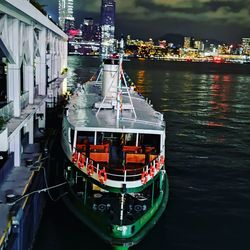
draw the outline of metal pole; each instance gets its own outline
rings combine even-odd
[[[117,114],[116,119],[119,120],[120,116],[120,105],[121,97],[120,99],[121,89],[121,78],[122,66],[123,54],[120,54],[119,57],[119,64],[118,75],[119,79],[118,82],[117,97]]]
[[[123,193],[121,195],[121,200],[120,215],[120,225],[122,225],[123,221],[124,208],[125,198],[124,196],[126,195]]]

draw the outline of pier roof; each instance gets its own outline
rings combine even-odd
[[[20,0],[4,0],[0,2],[0,12],[4,13],[17,18],[17,19],[22,21],[27,24],[32,25],[31,24],[39,26],[39,25],[47,28],[63,38],[63,39],[67,40],[68,36],[55,24],[46,16],[43,14],[37,9],[28,1]]]

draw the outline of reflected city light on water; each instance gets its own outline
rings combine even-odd
[[[210,89],[211,101],[210,99],[211,110],[210,115],[213,119],[216,118],[220,120],[226,118],[227,114],[230,110],[229,109],[229,100],[231,89],[232,77],[229,75],[224,75],[222,76],[218,75],[214,75],[213,78],[213,82],[211,85]],[[224,126],[223,122],[219,122],[209,121],[207,126]]]
[[[145,91],[145,70],[140,70],[137,72],[136,79],[136,83],[137,91],[140,93],[144,93]]]

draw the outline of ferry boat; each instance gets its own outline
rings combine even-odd
[[[64,112],[62,129],[61,144],[65,158],[62,164],[65,178],[69,185],[69,194],[63,198],[68,207],[89,227],[101,237],[112,245],[113,249],[120,250],[125,250],[139,242],[156,223],[164,211],[168,200],[168,180],[165,168],[165,122],[162,114],[153,109],[152,105],[135,90],[134,86],[130,86],[122,67],[123,54],[119,52],[119,58],[107,58],[103,60],[103,65],[96,80],[91,80],[78,87],[74,94],[70,96]]]

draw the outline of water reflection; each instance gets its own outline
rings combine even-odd
[[[89,80],[97,70],[99,68],[100,62],[98,59],[90,57],[89,57],[70,56],[68,59],[69,70],[67,79],[68,89],[70,89],[75,86],[79,83],[83,83]],[[85,66],[88,65],[88,67]]]
[[[166,166],[170,182],[170,200],[166,211],[157,225],[141,243],[130,249],[149,250],[153,249],[162,250],[168,249],[175,250],[183,249],[187,250],[202,249],[248,249],[249,243],[250,201],[250,184],[249,180],[250,172],[249,150],[250,140],[250,65],[226,65],[156,62],[145,61],[143,63],[131,60],[126,66],[126,72],[136,84],[140,92],[151,100],[156,109],[163,112],[167,122],[167,136],[166,140],[167,158]],[[91,234],[91,231],[78,221],[67,211],[62,203],[53,203],[43,218],[37,243],[34,249],[39,250],[49,249],[58,250],[79,249],[83,242],[88,250],[99,249],[109,249],[100,239]],[[93,68],[91,58],[77,57],[77,61],[71,61],[75,66],[75,72],[82,78],[91,76],[90,72]],[[84,63],[84,68],[80,66]],[[97,69],[99,64],[97,60]]]
[[[229,100],[231,89],[232,80],[232,76],[230,75],[221,75],[215,74],[217,75],[213,75],[213,83],[211,84],[210,91],[211,99],[210,103],[211,107],[210,117],[215,118],[216,118],[217,122],[212,121],[208,121],[208,126],[216,127],[221,126],[225,125],[224,124],[221,120],[226,118],[226,114],[230,111],[229,108]]]

